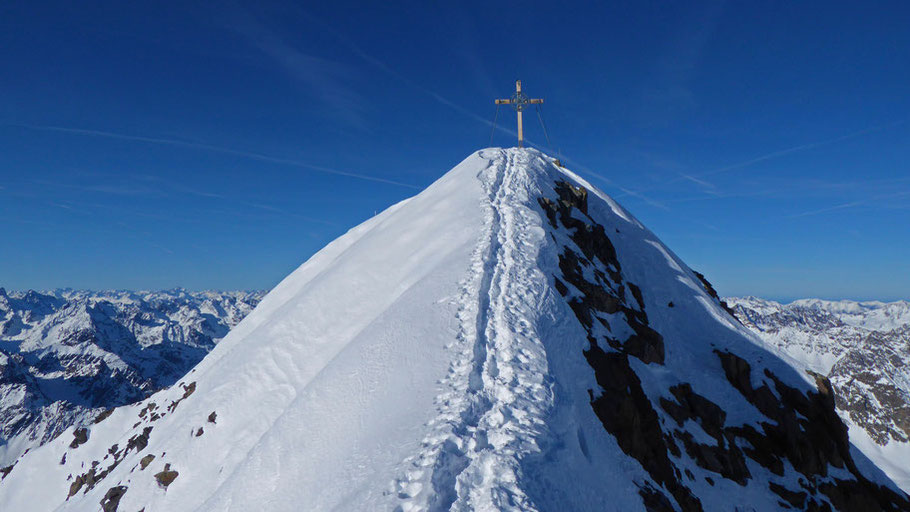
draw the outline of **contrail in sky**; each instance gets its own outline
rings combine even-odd
[[[769,153],[746,161],[731,165],[701,174],[699,177],[704,177],[742,168],[764,161],[806,150],[828,145],[862,136],[874,132],[894,127],[903,124],[907,120],[900,120],[872,127],[837,137],[816,142],[801,145]]]
[[[17,125],[9,124],[9,126],[15,126],[28,129],[66,133],[141,142],[153,144],[174,146],[213,152],[266,162],[301,168],[321,173],[342,176],[414,189],[421,191],[422,187],[402,182],[310,164],[294,160],[270,156],[260,153],[238,150],[207,144],[164,138],[129,135],[120,133],[95,130],[54,126],[34,125]]]
[[[622,187],[618,187],[626,194],[638,198],[651,205],[668,211],[670,210],[667,206],[659,202],[653,200],[641,194],[631,190]]]
[[[438,102],[462,114],[488,126],[492,125],[492,121],[483,117],[468,109],[448,99],[434,91],[422,85],[391,67],[381,60],[367,53],[350,38],[336,30],[316,16],[302,10],[298,10],[302,16],[309,18],[312,23],[330,33],[351,50],[357,56],[366,62],[378,68],[387,74],[415,89],[429,96]],[[499,130],[514,136],[518,136],[516,132],[502,126],[496,126]]]
[[[860,206],[865,204],[865,201],[856,201],[833,206],[811,211],[805,212],[799,214],[791,215],[786,218],[791,219],[817,215],[834,211]]]
[[[820,209],[801,213],[788,216],[789,219],[812,216],[839,210],[867,205],[875,205],[886,199],[892,199],[900,197],[910,196],[910,190],[905,190],[887,194],[880,195],[867,199],[854,201]]]
[[[875,126],[829,139],[800,145],[768,153],[748,160],[723,167],[697,175],[682,175],[667,181],[656,187],[646,189],[642,192],[650,191],[663,186],[685,180],[700,183],[702,178],[744,168],[759,163],[803,151],[833,144],[904,124],[907,120],[903,119],[893,122]],[[626,195],[631,195],[628,191],[616,198]]]
[[[299,11],[306,17],[333,35],[344,44],[356,55],[368,63],[434,99],[438,102],[462,114],[488,126],[494,123],[484,118],[411,79],[362,49],[351,39],[342,33],[331,28],[319,18],[305,11]],[[680,173],[680,176],[663,184],[673,183],[683,180],[688,180],[704,186],[713,187],[710,183],[703,181],[701,178],[753,165],[760,162],[858,137],[873,132],[902,124],[907,120],[901,120],[894,122],[869,128],[834,138],[793,147],[777,151],[699,175],[689,175]],[[628,189],[622,189],[623,194],[619,196],[628,195],[636,196],[654,205],[666,209],[667,207],[642,195],[642,191],[635,192]],[[584,167],[563,154],[562,159],[583,171],[610,182],[610,181]],[[517,133],[503,126],[497,125],[498,130],[516,137]],[[542,147],[538,144],[526,139],[527,144],[537,147]]]

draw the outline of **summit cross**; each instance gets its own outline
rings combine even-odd
[[[523,147],[523,134],[522,111],[530,104],[541,104],[545,101],[539,98],[537,99],[531,99],[522,93],[521,86],[521,80],[516,80],[516,92],[508,99],[495,99],[495,105],[502,105],[506,104],[511,106],[517,113],[518,141],[518,148]]]

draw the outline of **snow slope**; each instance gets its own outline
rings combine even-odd
[[[476,152],[419,195],[394,206],[331,243],[284,280],[177,385],[135,405],[123,407],[85,431],[68,431],[56,441],[23,456],[0,483],[0,510],[246,510],[354,510],[773,510],[829,504],[841,510],[910,510],[906,497],[860,454],[852,454],[825,381],[799,373],[769,351],[721,307],[715,293],[650,232],[611,199],[534,149],[488,149]]]
[[[205,356],[228,331],[250,312],[262,296],[263,292],[189,292],[182,290],[140,292],[58,290],[50,292],[17,292],[0,289],[0,467],[6,467],[27,450],[49,441],[69,427],[88,423],[104,410],[142,400],[160,389],[171,386]]]

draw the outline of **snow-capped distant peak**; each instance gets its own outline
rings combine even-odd
[[[866,329],[880,331],[894,330],[910,323],[910,302],[906,301],[887,302],[871,301],[860,302],[845,300],[836,301],[816,299],[803,299],[792,302],[792,306],[810,308],[828,312],[837,316],[847,324]]]

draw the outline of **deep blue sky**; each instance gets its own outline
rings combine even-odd
[[[471,152],[488,145],[494,98],[507,96],[520,77],[528,94],[545,97],[544,113],[552,141],[572,167],[627,206],[692,267],[705,272],[723,294],[752,294],[784,299],[805,296],[896,299],[910,297],[910,2],[891,2],[418,2],[396,5],[365,5],[347,2],[246,2],[39,2],[13,1],[0,3],[0,285],[9,288],[268,288],[345,230],[429,184]],[[528,122],[528,139],[545,146],[540,126]],[[509,133],[497,132],[493,145],[514,145]],[[512,129],[515,117],[502,115],[499,124]]]

